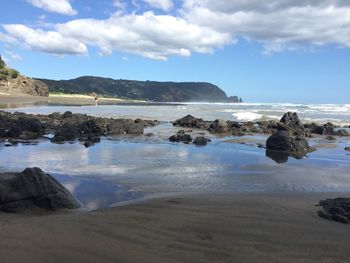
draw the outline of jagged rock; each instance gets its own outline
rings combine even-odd
[[[350,223],[350,198],[334,198],[336,199],[331,199],[321,200],[317,206],[321,206],[323,209],[320,211],[318,211],[318,215],[323,218],[326,219],[336,221],[341,223],[348,224]]]
[[[174,142],[181,142],[188,143],[192,142],[193,139],[192,139],[191,135],[187,134],[176,134],[172,136],[169,139],[169,141]]]
[[[45,174],[40,168],[26,168],[25,170],[19,173],[0,173],[0,210],[6,212],[11,212],[32,211],[39,208],[41,209],[53,211],[66,208],[71,209],[79,208],[81,206],[78,202],[58,181],[48,174]]]
[[[193,144],[200,146],[204,146],[208,144],[208,142],[212,141],[211,140],[202,136],[198,137],[197,136],[193,142]]]

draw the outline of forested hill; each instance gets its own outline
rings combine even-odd
[[[116,80],[108,78],[86,76],[68,80],[60,80],[60,81],[44,79],[39,79],[48,85],[50,92],[74,93],[83,94],[88,94],[95,93],[101,96],[116,97],[121,98],[162,102],[187,102],[191,101],[206,102],[237,102],[237,97],[232,97],[228,98],[223,90],[213,84],[202,82],[181,82],[183,83],[169,82],[143,81],[125,80]]]

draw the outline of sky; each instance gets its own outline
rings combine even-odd
[[[88,75],[121,79],[171,81],[187,81],[210,82],[217,85],[229,95],[238,95],[248,102],[332,103],[350,103],[350,0],[344,0],[174,0],[2,0],[0,23],[0,53],[9,66],[16,68],[23,74],[32,77],[54,79],[69,79]]]

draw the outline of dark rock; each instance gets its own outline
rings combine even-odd
[[[292,144],[292,139],[289,135],[287,131],[278,131],[278,132],[270,136],[267,140],[266,145],[267,149],[275,151],[281,151],[288,152],[291,150]]]
[[[67,125],[62,126],[56,133],[55,135],[51,140],[52,142],[57,143],[68,141],[73,141],[77,139],[80,135],[78,130],[76,126],[65,124]]]
[[[22,130],[20,128],[16,127],[11,127],[6,134],[6,137],[13,138],[19,138],[22,133]]]
[[[273,160],[277,163],[279,163],[279,164],[288,162],[289,156],[290,155],[286,152],[280,151],[266,150],[266,156]]]
[[[193,117],[194,116],[188,115],[184,117],[184,118],[176,120],[173,124],[175,126],[179,126],[189,128],[207,129],[208,128],[208,124],[201,119]]]
[[[181,142],[188,143],[192,142],[193,139],[192,139],[191,135],[187,134],[178,134],[171,136],[169,139],[169,141],[174,142]]]
[[[132,134],[136,135],[139,134],[143,134],[144,130],[144,125],[141,123],[133,123],[129,124],[126,128],[125,132],[128,134]]]
[[[317,206],[321,206],[323,209],[317,213],[319,216],[326,219],[336,221],[341,223],[348,224],[350,223],[350,198],[334,198],[336,199],[331,199],[321,200]]]
[[[304,127],[299,118],[297,114],[297,113],[288,112],[281,118],[280,122],[281,124],[280,125],[281,127],[283,123],[285,126],[284,128],[280,127],[280,130],[288,130],[291,134],[298,135],[305,135],[305,131]]]
[[[11,212],[32,211],[39,208],[52,211],[65,208],[72,209],[79,208],[80,206],[76,199],[53,177],[44,173],[40,168],[28,168],[20,173],[2,173],[0,177],[0,210],[6,212]]]
[[[336,131],[336,135],[338,136],[345,137],[350,136],[349,132],[348,131],[344,129],[339,129],[341,130]]]
[[[79,126],[78,128],[78,132],[79,132],[81,136],[90,135],[102,135],[102,131],[101,127],[97,125],[96,121],[94,119],[90,119],[90,120],[82,122]]]
[[[67,119],[67,118],[71,118],[73,115],[74,114],[70,111],[67,111],[62,114],[62,118]]]
[[[345,147],[344,150],[346,151],[350,151],[350,147]]]
[[[307,141],[304,136],[297,136],[293,137],[286,131],[281,130],[270,136],[267,140],[266,145],[266,149],[273,152],[273,155],[276,155],[278,152],[282,153],[286,153],[290,156],[292,156],[299,159],[299,158],[303,158],[307,153],[313,151],[313,149],[309,146]],[[270,152],[269,155],[272,155]],[[285,159],[285,157],[282,158]]]
[[[204,146],[208,144],[207,143],[211,141],[211,140],[202,136],[198,137],[197,136],[193,142],[193,144],[200,146]]]
[[[316,134],[323,135],[335,135],[334,126],[330,123],[325,124],[320,126],[317,126],[311,129],[311,132]]]
[[[226,121],[224,120],[216,119],[218,120],[216,120],[210,125],[209,130],[212,132],[219,133],[223,132],[227,132],[228,130],[228,125]]]

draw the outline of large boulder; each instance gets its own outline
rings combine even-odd
[[[4,212],[13,212],[32,211],[38,209],[54,211],[60,209],[73,209],[81,207],[79,203],[67,189],[54,178],[48,174],[45,174],[40,168],[26,168],[25,170],[19,173],[0,173],[0,210]]]
[[[291,136],[289,132],[287,131],[282,130],[275,133],[268,138],[266,144],[267,151],[273,151],[277,153],[279,152],[284,154],[285,156],[286,152],[289,156],[297,157],[295,158],[300,158],[304,157],[307,153],[312,151],[313,150],[309,145],[307,141],[304,136]],[[268,154],[271,155],[271,153]]]

